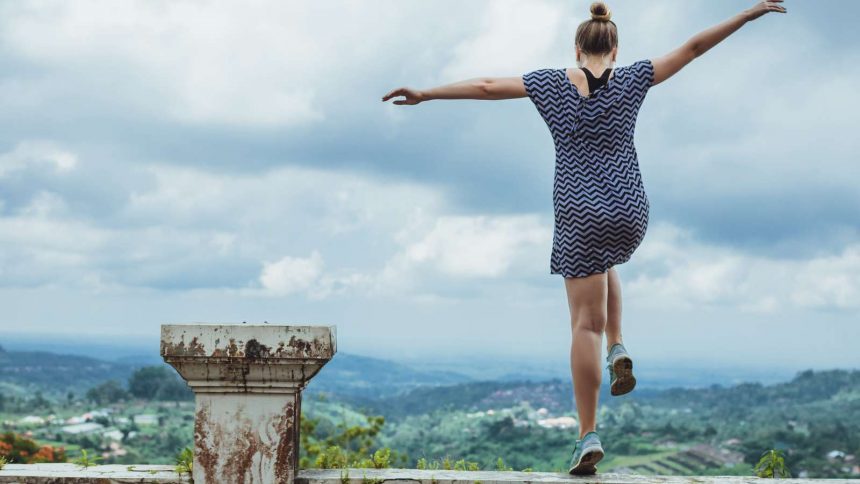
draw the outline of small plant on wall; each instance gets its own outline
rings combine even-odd
[[[763,478],[791,477],[791,475],[785,464],[783,453],[781,450],[769,450],[764,452],[755,467],[756,476]]]

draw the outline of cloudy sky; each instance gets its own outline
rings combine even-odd
[[[409,107],[380,102],[381,95],[400,85],[422,88],[472,77],[520,75],[536,68],[573,66],[572,37],[590,2],[572,0],[245,2],[75,0],[50,2],[0,1],[0,333],[154,339],[162,322],[263,322],[337,325],[341,351],[398,358],[460,358],[494,356],[566,363],[570,330],[562,278],[549,272],[552,225],[553,144],[548,130],[528,98],[502,101],[437,101]],[[860,336],[860,135],[860,35],[851,22],[860,16],[860,2],[827,0],[787,2],[788,15],[771,14],[747,26],[673,78],[650,91],[640,113],[636,137],[643,177],[652,206],[648,235],[631,261],[617,267],[623,281],[625,344],[634,355],[654,361],[690,360],[710,364],[753,364],[795,368],[860,366],[856,343]],[[749,6],[747,1],[614,1],[610,5],[620,30],[619,65],[664,54],[697,32]]]

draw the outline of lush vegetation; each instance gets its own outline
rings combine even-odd
[[[39,445],[33,440],[16,434],[12,432],[5,432],[0,438],[0,460],[3,464],[10,463],[41,463],[62,462],[66,461],[65,449],[61,447],[57,448],[50,445]]]
[[[621,398],[602,393],[598,427],[608,457],[599,465],[600,471],[687,475],[783,475],[817,477],[857,477],[860,473],[860,371],[803,371],[789,381],[773,385],[750,383],[694,389],[649,390],[645,387]],[[442,385],[415,384],[427,375],[413,378],[401,368],[391,384],[398,388],[373,397],[366,384],[355,384],[359,367],[339,372],[351,385],[338,386],[336,380],[304,393],[300,462],[301,467],[408,467],[461,470],[498,469],[565,471],[578,429],[561,425],[574,420],[571,383],[562,380],[506,382],[458,382]],[[66,453],[91,462],[133,464],[172,464],[184,472],[190,471],[190,454],[181,452],[193,443],[193,401],[187,388],[169,367],[159,366],[132,369],[125,380],[109,377],[73,392],[58,393],[47,387],[22,386],[17,378],[6,380],[4,371],[0,375],[0,424],[16,442],[26,432],[33,443],[25,456],[0,446],[0,457],[20,463],[46,446],[54,450],[53,461],[66,460]]]
[[[823,477],[856,477],[857,458],[860,454],[860,372],[856,371],[802,372],[790,382],[768,386],[751,384],[725,388],[717,386],[705,389],[676,389],[665,392],[634,394],[620,398],[604,397],[597,425],[608,454],[600,469],[626,468],[639,473],[668,474],[750,474],[764,450],[775,449],[784,451],[790,474]],[[462,454],[488,468],[496,456],[505,456],[514,468],[559,469],[566,464],[572,441],[572,432],[534,425],[537,404],[547,409],[546,401],[555,399],[560,407],[569,399],[570,388],[557,382],[512,386],[507,384],[448,409],[401,416],[392,420],[390,430],[383,433],[384,443],[414,456],[439,456],[447,452]],[[425,389],[423,399],[444,403],[443,396],[457,390],[450,388]],[[834,449],[854,459],[826,457]],[[496,409],[493,416],[486,415],[490,409]]]

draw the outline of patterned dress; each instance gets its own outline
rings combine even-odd
[[[639,109],[653,81],[653,64],[647,58],[627,66],[617,67],[608,82],[586,97],[581,96],[569,79],[564,68],[548,68],[535,70],[522,75],[527,93],[550,130],[554,141],[556,154],[553,196],[555,218],[550,273],[571,277],[581,277],[604,272],[613,266],[628,261],[645,236],[649,217],[649,201],[645,193],[634,143],[635,124]]]

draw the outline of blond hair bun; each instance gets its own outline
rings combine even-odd
[[[603,2],[593,2],[590,7],[591,19],[595,21],[610,21],[611,17],[611,12],[607,5]]]

